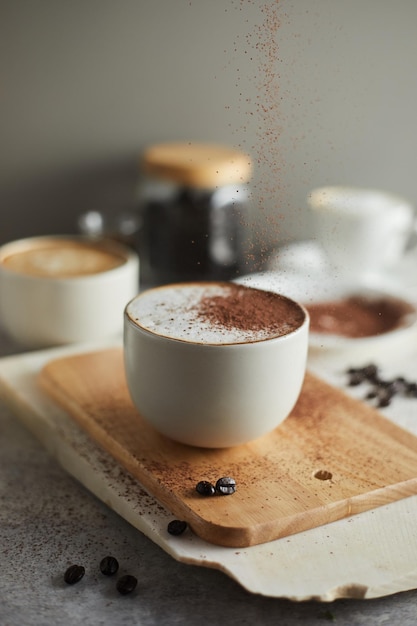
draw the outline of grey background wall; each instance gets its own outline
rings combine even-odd
[[[181,140],[219,141],[242,148],[252,155],[255,167],[253,182],[253,230],[274,245],[284,241],[308,237],[310,225],[305,198],[312,187],[330,182],[378,187],[403,194],[417,204],[416,152],[417,148],[417,0],[88,0],[0,0],[0,146],[0,241],[33,234],[76,231],[76,216],[87,209],[119,210],[134,207],[137,201],[138,158],[145,145],[158,141]]]

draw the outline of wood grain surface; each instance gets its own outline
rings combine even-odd
[[[197,535],[214,544],[232,547],[246,547],[293,534],[404,498],[417,493],[417,438],[390,422],[370,406],[349,397],[307,372],[301,395],[290,417],[271,433],[251,443],[233,448],[216,450],[191,447],[176,443],[158,434],[139,414],[132,404],[125,380],[122,348],[114,348],[55,359],[46,364],[39,374],[38,383],[93,439],[125,468],[176,517],[187,521]],[[215,481],[222,476],[232,476],[237,482],[236,494],[225,496],[202,497],[194,489],[199,480]]]

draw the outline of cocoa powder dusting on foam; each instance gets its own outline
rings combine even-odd
[[[235,329],[245,332],[262,331],[269,336],[277,336],[284,335],[293,331],[301,325],[304,319],[304,312],[296,304],[279,294],[247,287],[234,285],[229,288],[224,294],[219,295],[203,296],[200,301],[197,312],[198,317],[210,323],[228,330]]]

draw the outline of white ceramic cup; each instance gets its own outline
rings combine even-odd
[[[200,315],[203,298],[228,297],[229,287],[250,292],[262,291],[231,283],[209,283],[168,285],[144,291],[128,304],[125,311],[124,351],[127,382],[132,401],[140,413],[157,431],[174,440],[190,445],[211,448],[224,448],[249,442],[273,430],[289,415],[297,400],[304,380],[307,356],[309,319],[306,310],[296,302],[269,292],[261,292],[286,301],[295,325],[288,333],[277,337],[277,331],[252,333],[225,328]]]
[[[94,341],[123,334],[123,312],[127,302],[139,292],[138,275],[138,258],[135,252],[126,247],[110,241],[93,241],[85,237],[56,235],[23,239],[4,244],[0,249],[0,322],[6,332],[18,343],[29,348],[41,348],[63,344]]]
[[[315,188],[308,197],[308,204],[312,211],[314,236],[324,251],[331,271],[338,277],[357,281],[393,266],[401,260],[412,235],[417,230],[413,206],[405,199],[379,190],[338,186]]]

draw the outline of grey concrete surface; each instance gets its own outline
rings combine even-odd
[[[256,624],[268,626],[277,625],[295,626],[334,623],[340,626],[414,626],[417,622],[417,590],[374,600],[340,600],[327,604],[312,602],[298,603],[249,594],[234,581],[218,571],[179,563],[110,510],[63,471],[11,412],[0,402],[0,626],[69,626],[76,623],[85,626],[113,625],[120,626],[136,624],[145,626],[206,625],[239,626]],[[104,577],[99,570],[99,561],[108,554],[114,555],[120,562],[119,574],[130,573],[138,578],[138,587],[132,595],[122,596],[115,590],[115,579]],[[63,582],[64,571],[72,563],[84,565],[86,573],[82,581],[72,587]],[[0,356],[19,352],[18,348],[0,334]]]

